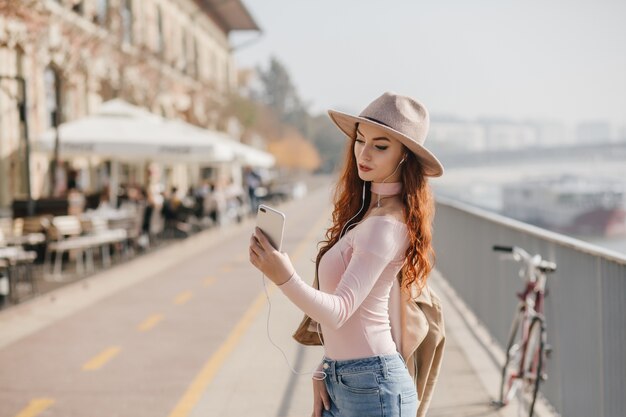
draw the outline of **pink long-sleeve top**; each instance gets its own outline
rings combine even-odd
[[[400,349],[396,347],[397,337],[392,336],[389,315],[389,297],[396,275],[404,263],[405,253],[409,243],[407,228],[404,223],[390,216],[369,216],[347,233],[323,255],[319,263],[318,276],[320,290],[315,289],[303,281],[297,273],[279,287],[288,298],[304,312],[319,323],[324,336],[325,357],[336,360],[353,359],[378,355],[392,354]],[[397,310],[390,314],[399,314]]]

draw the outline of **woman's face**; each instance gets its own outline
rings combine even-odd
[[[381,182],[400,182],[401,165],[399,168],[398,166],[404,154],[404,145],[395,139],[387,136],[385,131],[377,126],[366,123],[362,123],[357,125],[356,141],[354,145],[354,151],[357,164],[359,177],[364,181]]]

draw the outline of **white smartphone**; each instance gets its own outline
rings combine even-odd
[[[284,231],[285,219],[285,214],[275,209],[260,203],[258,209],[256,226],[262,230],[274,248],[280,252],[281,250]]]

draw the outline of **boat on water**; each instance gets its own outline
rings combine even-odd
[[[607,237],[626,236],[626,179],[622,180],[598,177],[590,178],[566,174],[550,178],[527,178],[518,182],[504,184],[501,191],[502,203],[502,214],[543,228],[578,237]]]

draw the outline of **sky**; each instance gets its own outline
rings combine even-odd
[[[626,0],[519,0],[456,0],[242,0],[263,31],[262,35],[241,32],[231,35],[231,45],[240,47],[234,51],[235,61],[240,68],[266,66],[270,56],[275,56],[287,67],[301,97],[308,102],[314,114],[330,108],[357,113],[386,90],[417,98],[424,103],[432,115],[451,115],[471,120],[480,117],[500,117],[515,120],[537,119],[561,122],[571,125],[581,122],[605,120],[618,127],[626,126]]]

